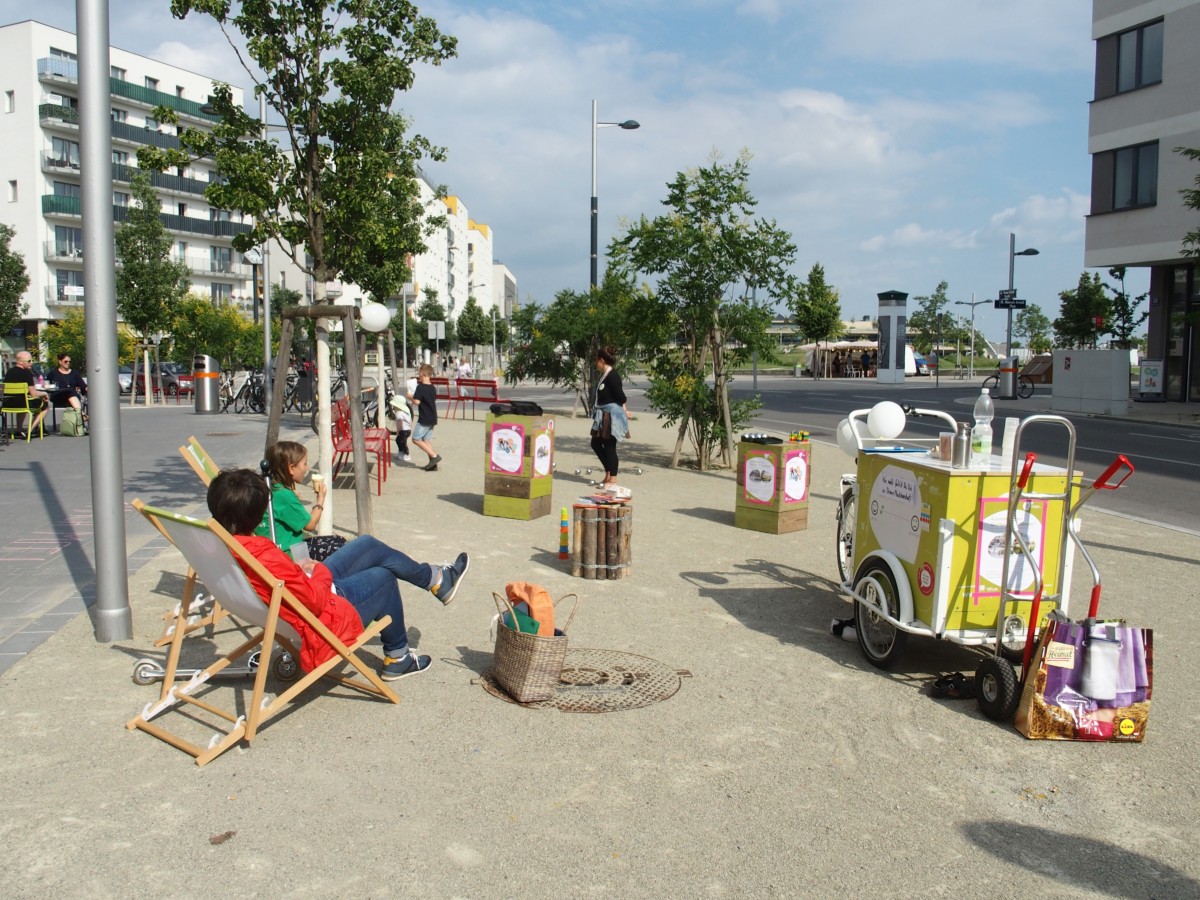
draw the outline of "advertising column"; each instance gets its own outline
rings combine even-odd
[[[896,291],[887,291],[878,294],[879,307],[878,312],[878,321],[879,333],[876,368],[876,380],[880,383],[903,383],[905,378],[906,320],[906,309],[907,293]]]

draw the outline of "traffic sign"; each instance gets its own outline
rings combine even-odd
[[[999,301],[1012,300],[1016,298],[1017,294],[1015,289],[1009,288],[1009,289],[1000,289],[998,296]]]
[[[1014,298],[1006,298],[995,300],[994,309],[1012,310],[1013,309],[1025,309],[1027,301],[1023,299]]]

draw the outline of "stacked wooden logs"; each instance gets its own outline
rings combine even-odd
[[[631,548],[633,513],[631,504],[577,505],[573,508],[573,524],[574,550],[572,554],[572,575],[589,579],[620,579],[627,575],[631,567]]]

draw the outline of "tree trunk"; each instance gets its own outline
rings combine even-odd
[[[715,387],[719,409],[721,414],[726,435],[725,446],[723,450],[726,465],[731,465],[736,456],[736,452],[732,430],[731,414],[729,404],[726,374],[723,365],[723,350],[722,331],[719,319],[719,312],[714,309],[712,340],[713,344]]]

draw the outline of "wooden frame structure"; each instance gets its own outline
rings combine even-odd
[[[343,643],[276,578],[215,520],[203,521],[147,506],[136,499],[133,505],[180,549],[190,566],[168,655],[160,695],[125,725],[128,730],[141,730],[191,755],[201,767],[244,739],[249,744],[267,721],[286,709],[292,700],[322,676],[397,704],[400,697],[356,654],[359,649],[391,622],[386,616],[367,627],[350,646]],[[186,611],[190,606],[197,579],[201,580],[235,617],[260,629],[235,648],[182,684],[174,683],[186,630]],[[270,650],[277,643],[298,660],[300,637],[279,615],[283,608],[291,610],[319,634],[335,652],[331,658],[297,680],[272,700],[266,692]],[[221,709],[199,693],[207,681],[259,647],[264,647],[255,675],[251,698],[243,713]],[[198,745],[151,721],[181,704],[191,705],[230,724],[229,730],[215,733],[206,748]],[[269,607],[263,604],[242,566],[272,589]],[[334,674],[333,668],[349,663],[363,679]]]

